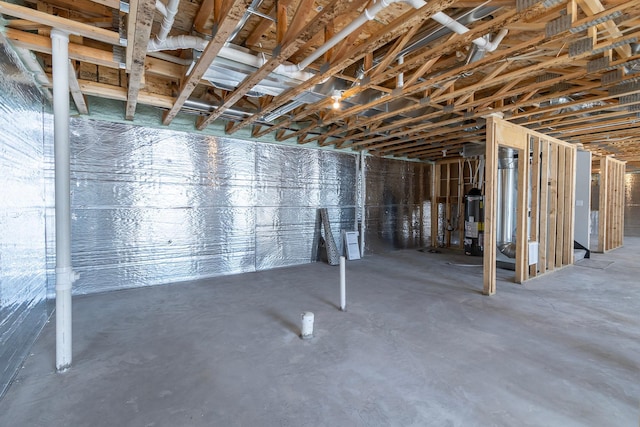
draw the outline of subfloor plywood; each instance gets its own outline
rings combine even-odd
[[[514,272],[498,270],[498,293],[493,297],[482,296],[482,269],[468,266],[479,260],[445,252],[399,251],[347,263],[347,312],[338,311],[338,268],[319,263],[201,281],[80,297],[74,300],[74,365],[68,373],[54,374],[54,324],[48,323],[16,381],[0,404],[0,426],[496,426],[638,426],[640,398],[640,289],[637,285],[640,238],[627,238],[624,247],[605,254],[593,254],[594,260],[616,262],[605,270],[571,266],[520,285],[509,282]],[[302,311],[315,312],[315,338],[303,341],[298,336]]]

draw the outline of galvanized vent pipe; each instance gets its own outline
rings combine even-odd
[[[517,174],[518,160],[515,155],[515,150],[510,148],[500,148],[498,163],[498,198],[497,221],[496,240],[499,251],[510,258],[515,258],[516,254],[515,233],[516,224],[515,220],[516,214],[517,188]]]

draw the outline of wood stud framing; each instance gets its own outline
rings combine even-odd
[[[146,53],[145,44],[163,20],[152,0],[129,0],[129,13],[119,12],[120,2],[113,0],[53,0],[20,5],[0,0],[0,11],[6,18],[4,32],[13,45],[29,49],[46,58],[50,51],[47,34],[52,26],[72,33],[69,56],[74,60],[118,70],[124,66],[130,80],[113,80],[103,96],[127,88],[126,118],[132,119],[141,89],[152,95],[175,97],[171,107],[164,113],[163,124],[169,125],[190,96],[211,102],[210,114],[193,124],[202,129],[217,119],[232,122],[223,126],[230,134],[257,123],[251,134],[258,139],[271,134],[279,140],[297,138],[300,143],[312,143],[344,149],[365,149],[376,154],[436,161],[442,159],[442,149],[457,150],[467,141],[482,142],[485,136],[481,125],[476,131],[469,123],[493,112],[502,112],[510,121],[569,142],[580,143],[598,155],[617,153],[619,159],[640,163],[640,124],[631,108],[640,102],[620,105],[619,98],[637,93],[610,94],[608,90],[629,78],[621,70],[640,58],[628,44],[640,37],[635,17],[640,13],[640,0],[613,2],[597,0],[563,1],[548,7],[545,2],[531,1],[519,10],[513,3],[491,1],[489,5],[500,6],[489,19],[469,24],[467,33],[449,35],[433,43],[405,52],[419,35],[437,26],[429,19],[436,12],[455,14],[478,5],[458,0],[432,0],[418,11],[403,3],[394,4],[350,35],[305,70],[317,75],[275,96],[267,104],[250,98],[254,86],[284,62],[298,63],[371,4],[365,1],[267,0],[246,16],[249,0],[197,0],[180,3],[180,12],[169,36],[198,34],[213,40],[189,73],[189,49],[170,51],[152,57]],[[233,23],[243,23],[232,43],[265,57],[265,64],[234,88],[215,88],[200,78],[225,42]],[[350,85],[344,92],[345,102],[372,90],[379,93],[340,111],[331,111],[326,99],[302,106],[265,124],[261,119],[333,75]],[[484,57],[468,63],[463,56],[473,39],[507,28],[509,32],[502,44]],[[588,70],[587,64],[603,58],[619,73],[618,81],[601,78],[608,70]],[[567,47],[586,37],[594,41],[594,48],[569,56]],[[109,22],[113,13],[125,22],[126,41]],[[544,33],[545,26],[565,15],[567,25],[552,33]],[[121,59],[111,51],[113,47],[127,50]],[[225,112],[230,109],[242,110],[246,118]],[[404,75],[404,85],[396,88],[396,76]],[[212,90],[216,98],[207,98],[203,93]],[[401,51],[405,61],[396,61]],[[571,102],[557,102],[571,96]],[[548,74],[556,77],[539,80]]]
[[[640,58],[630,45],[640,39],[640,1],[564,0],[548,8],[543,1],[526,2],[528,8],[519,11],[514,2],[488,2],[497,7],[490,18],[471,23],[465,34],[452,34],[404,53],[402,62],[397,57],[421,35],[439,28],[430,19],[437,11],[455,15],[481,3],[455,0],[432,0],[418,10],[399,2],[343,40],[303,71],[314,74],[308,80],[285,87],[281,93],[254,98],[254,88],[283,64],[298,64],[373,2],[362,0],[265,0],[258,11],[246,14],[252,0],[185,0],[169,36],[198,34],[210,41],[195,63],[189,48],[149,55],[146,44],[163,20],[154,0],[129,0],[129,14],[121,12],[119,0],[67,0],[28,2],[23,6],[0,0],[4,36],[14,46],[35,52],[43,64],[50,62],[51,44],[48,34],[53,27],[73,34],[69,45],[71,93],[80,114],[90,113],[88,95],[123,101],[125,118],[134,119],[137,103],[164,109],[162,123],[169,126],[192,96],[211,104],[193,124],[201,131],[217,120],[229,135],[248,127],[251,136],[367,152],[377,156],[392,156],[434,162],[431,168],[431,245],[463,246],[463,205],[473,174],[458,152],[469,142],[486,143],[485,192],[486,223],[495,219],[497,157],[499,144],[515,148],[531,162],[519,162],[516,279],[517,283],[573,263],[573,252],[576,143],[600,156],[599,250],[608,251],[623,244],[625,162],[640,166],[640,129],[638,91],[627,72]],[[264,60],[231,88],[201,80],[232,34],[239,47]],[[332,78],[339,80],[344,108],[332,111],[329,96],[319,97],[268,122],[265,117]],[[504,29],[510,31],[499,48],[472,62],[465,57],[473,39]],[[484,293],[495,294],[495,247],[485,246]],[[528,265],[528,239],[539,241],[538,264]],[[588,38],[593,47],[570,53],[568,47]],[[122,40],[117,25],[109,26],[112,14],[121,19],[127,40]],[[563,19],[567,25],[547,34],[544,27]],[[455,230],[444,228],[439,239],[438,227],[456,218]],[[495,241],[495,229],[486,227],[486,241]],[[400,74],[405,78],[403,86],[395,85]],[[600,61],[609,68],[599,70]]]
[[[503,146],[518,150],[518,191],[516,215],[517,243],[514,282],[522,283],[532,277],[569,265],[573,263],[574,219],[575,175],[576,147],[565,142],[507,122],[491,115],[487,123],[487,131],[485,205],[484,293],[491,295],[495,292],[496,275],[495,268],[495,242],[495,237],[497,198],[496,200],[498,147]],[[529,265],[529,244],[531,240],[538,242],[538,260],[536,264]]]
[[[598,170],[599,182],[598,235],[597,252],[607,252],[622,246],[624,242],[625,173],[625,162],[620,161],[609,156],[594,159],[594,169]]]
[[[434,166],[439,179],[435,184],[435,196],[432,200],[436,209],[432,214],[432,219],[436,218],[435,227],[437,240],[432,242],[432,246],[440,246],[464,249],[464,216],[465,196],[474,185],[474,177],[479,176],[476,172],[480,166],[478,159],[470,159],[456,158],[438,161]],[[442,217],[437,214],[441,211],[445,213]],[[475,185],[479,187],[480,183],[476,181]]]

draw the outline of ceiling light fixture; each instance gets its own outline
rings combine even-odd
[[[332,95],[331,97],[333,101],[332,107],[334,108],[332,109],[339,109],[340,107],[340,100],[342,96],[342,92],[339,90],[334,90]]]

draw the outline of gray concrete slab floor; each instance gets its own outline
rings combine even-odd
[[[0,426],[564,426],[638,426],[640,413],[640,238],[627,238],[624,248],[592,257],[596,264],[582,263],[519,285],[512,283],[513,271],[500,270],[496,296],[482,296],[482,268],[471,266],[481,260],[460,255],[403,250],[347,263],[347,312],[338,311],[338,268],[319,263],[200,281],[79,297],[74,299],[74,365],[66,374],[54,373],[55,342],[53,321],[46,326],[18,377],[0,403]],[[301,312],[315,312],[315,337],[309,341],[299,339]]]

